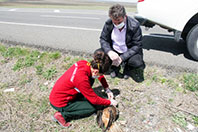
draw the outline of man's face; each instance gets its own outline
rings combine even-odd
[[[112,22],[116,25],[118,25],[124,21],[124,17],[119,17],[116,19],[114,19],[111,17]]]

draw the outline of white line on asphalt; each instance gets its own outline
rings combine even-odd
[[[83,17],[69,16],[61,16],[47,15],[41,15],[41,17],[46,17],[59,18],[66,18],[79,19],[90,19],[99,20],[101,18],[88,17]]]
[[[104,16],[108,15],[104,12],[105,13],[101,12],[84,12],[86,11],[79,12],[65,11],[64,10],[57,13],[66,14],[78,14],[93,15],[106,15]],[[28,11],[16,10],[13,12],[27,13],[56,13],[53,11],[30,11],[26,10]],[[1,10],[0,12],[8,12],[11,10]]]
[[[74,27],[60,26],[50,25],[36,24],[21,23],[10,22],[6,22],[0,21],[0,24],[17,25],[24,26],[28,26],[41,27],[54,28],[65,29],[80,30],[92,31],[96,31],[101,32],[101,29],[87,28],[78,27]]]
[[[54,10],[54,12],[59,13],[61,11],[59,10]]]
[[[8,11],[16,11],[18,9],[11,9]]]

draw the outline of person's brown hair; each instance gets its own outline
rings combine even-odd
[[[100,74],[101,73],[103,74],[108,71],[110,67],[112,62],[108,55],[104,53],[105,52],[101,49],[99,49],[95,51],[93,57],[94,58],[91,62],[91,65],[93,69],[98,69]]]
[[[119,17],[123,17],[123,19],[126,15],[126,12],[124,6],[120,5],[121,4],[117,4],[112,6],[109,8],[109,17],[113,18],[115,20],[119,18]]]

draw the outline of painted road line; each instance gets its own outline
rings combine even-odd
[[[15,9],[11,9],[8,11],[16,11],[18,9],[13,8]]]
[[[99,13],[101,12],[83,12],[85,11],[79,12],[75,12],[63,10],[58,13],[65,14],[77,14],[92,15],[105,15],[106,17],[106,13],[101,13],[103,12]],[[27,13],[54,13],[54,10],[52,11],[53,10],[49,11],[44,10],[42,11],[43,10],[39,11],[38,10],[30,11],[26,10],[26,11],[16,9],[15,12],[13,9],[14,12]],[[0,10],[0,12],[10,12],[11,8],[10,10]]]
[[[59,10],[54,10],[55,13],[59,13],[61,11]]]
[[[52,28],[65,29],[80,30],[90,31],[94,31],[101,32],[101,29],[88,28],[78,27],[72,27],[62,26],[50,25],[36,24],[21,23],[9,22],[0,21],[0,24],[14,25],[25,26],[40,27]]]
[[[66,18],[79,19],[88,19],[99,20],[101,18],[88,17],[83,17],[69,16],[61,16],[47,15],[41,15],[41,17],[45,17],[56,18]]]

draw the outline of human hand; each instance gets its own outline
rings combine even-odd
[[[114,96],[110,89],[108,87],[106,90],[106,93],[108,97],[109,100],[110,98],[110,100],[114,98]]]
[[[111,60],[113,61],[117,59],[118,59],[119,55],[115,52],[114,51],[110,51],[107,53]]]
[[[113,65],[117,67],[122,63],[122,60],[119,56],[117,59],[112,62],[112,66]]]
[[[116,107],[118,103],[116,100],[112,99],[111,100],[110,99],[111,103],[110,105],[114,105],[112,106]]]

